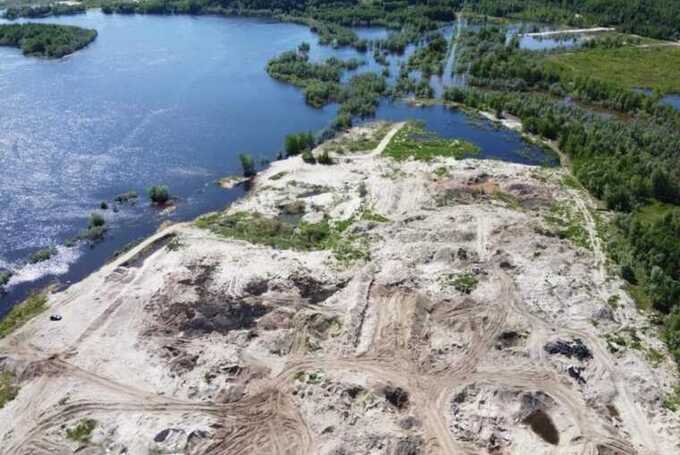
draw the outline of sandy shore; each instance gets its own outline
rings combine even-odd
[[[0,367],[19,391],[0,411],[0,454],[77,453],[390,454],[526,453],[545,454],[668,454],[680,451],[680,420],[661,405],[678,376],[662,342],[626,293],[622,281],[610,272],[594,220],[594,204],[587,195],[564,184],[565,171],[486,160],[439,158],[432,161],[394,161],[381,154],[400,127],[398,123],[376,137],[370,128],[354,129],[332,144],[334,165],[306,164],[299,156],[275,162],[255,178],[253,191],[226,211],[166,228],[69,289],[49,296],[49,310],[0,341]],[[349,151],[354,140],[377,140],[375,149]],[[61,322],[49,321],[49,314],[61,314]]]

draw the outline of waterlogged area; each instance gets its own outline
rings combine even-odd
[[[271,79],[264,70],[269,59],[306,41],[311,44],[310,59],[318,60],[333,56],[366,60],[356,71],[381,71],[370,50],[364,55],[353,49],[334,49],[317,45],[318,37],[303,26],[256,19],[207,17],[109,16],[91,10],[85,15],[50,18],[43,21],[97,29],[99,36],[90,46],[62,60],[51,61],[25,57],[16,49],[0,48],[0,96],[4,103],[0,116],[0,166],[0,268],[15,271],[0,302],[0,315],[29,292],[58,278],[61,283],[75,282],[105,262],[113,253],[136,239],[149,235],[164,221],[188,220],[208,211],[220,209],[245,193],[245,187],[225,190],[214,184],[219,177],[240,172],[238,153],[249,153],[263,161],[272,159],[281,151],[284,135],[304,130],[320,131],[328,126],[337,113],[335,104],[319,110],[306,105],[301,90]],[[392,120],[419,119],[442,136],[463,138],[480,146],[483,157],[538,164],[547,160],[542,151],[523,142],[518,134],[494,128],[490,123],[440,106],[417,108],[402,102],[382,102],[377,117]],[[102,214],[109,228],[104,241],[91,248],[86,246],[66,247],[67,241],[86,228],[91,212]],[[176,202],[175,211],[162,211],[151,206],[145,192],[153,184],[167,184]],[[39,249],[54,246],[58,253],[47,261],[26,266],[27,258]],[[140,196],[136,204],[113,203],[115,195],[135,190]],[[404,55],[390,58],[391,77],[397,74],[399,65],[415,48],[410,46]],[[361,29],[359,35],[371,39],[386,37],[387,29]],[[453,26],[445,32],[448,40],[456,30]],[[108,211],[99,208],[103,200],[109,205]]]

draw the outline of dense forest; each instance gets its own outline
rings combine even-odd
[[[57,4],[51,5],[28,6],[18,7],[11,7],[6,10],[3,17],[10,20],[16,19],[21,17],[26,18],[40,18],[52,16],[69,15],[85,13],[86,9],[84,5],[80,4],[75,5]]]
[[[20,48],[25,55],[54,58],[59,58],[72,53],[86,46],[96,38],[98,32],[94,30],[71,26],[47,24],[1,24],[0,29],[0,45]]]

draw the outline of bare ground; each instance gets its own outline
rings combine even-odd
[[[593,216],[593,202],[582,192],[560,185],[564,171],[490,161],[441,159],[431,162],[393,162],[379,155],[400,126],[396,124],[374,152],[337,157],[334,166],[308,165],[299,158],[278,161],[258,177],[253,192],[233,208],[279,217],[286,204],[303,200],[303,221],[352,219],[345,235],[363,240],[370,259],[342,263],[329,251],[289,251],[223,238],[190,224],[171,226],[64,292],[49,295],[50,312],[64,316],[56,323],[43,314],[0,342],[0,368],[14,373],[20,392],[0,413],[0,454],[82,453],[347,454],[668,454],[680,452],[679,418],[660,404],[677,378],[668,356],[652,365],[648,352],[665,350],[625,292],[619,279],[609,274]],[[587,234],[587,249],[564,237],[546,220],[555,204],[571,208]],[[97,421],[92,434],[79,442],[65,437],[84,417]],[[611,345],[612,336],[622,334],[639,340],[634,348]],[[367,211],[385,218],[361,217]]]

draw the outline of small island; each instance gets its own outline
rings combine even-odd
[[[61,58],[87,46],[97,37],[97,30],[64,25],[27,23],[28,24],[6,24],[0,25],[0,46],[8,46],[20,48],[24,55],[51,58]]]

